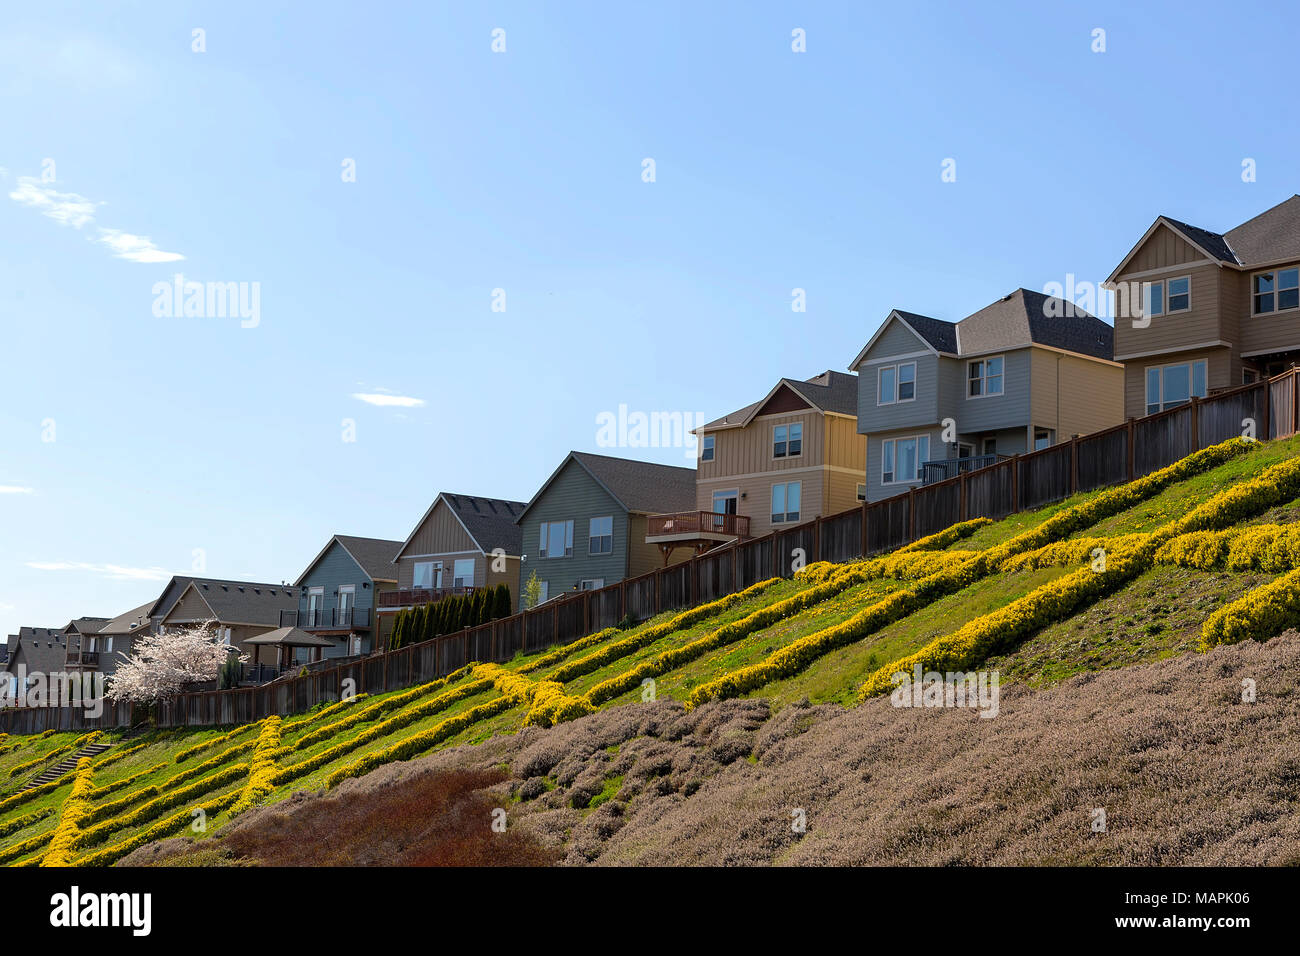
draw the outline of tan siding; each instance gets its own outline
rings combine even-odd
[[[456,552],[477,551],[478,549],[459,521],[443,501],[438,500],[432,511],[417,529],[403,552],[404,555],[437,555]]]
[[[866,436],[858,432],[856,417],[826,416],[826,444],[822,462],[829,466],[847,468],[856,472],[864,472],[866,461]]]
[[[787,470],[822,464],[822,450],[824,446],[824,415],[814,410],[804,412],[758,417],[745,428],[728,428],[715,431],[715,458],[711,461],[698,462],[697,480],[708,481],[723,476]],[[772,457],[772,431],[775,426],[800,421],[803,425],[802,454],[796,458],[776,459]]]
[[[475,559],[475,586],[481,586],[484,578],[484,556],[476,550],[451,553],[434,557],[402,557],[398,562],[398,587],[403,588],[411,588],[413,584],[414,567],[417,562],[430,561],[441,562],[444,570],[444,587],[449,587],[454,569],[454,562],[458,560]]]
[[[1281,351],[1294,349],[1300,345],[1300,309],[1259,316],[1253,315],[1253,303],[1250,297],[1250,273],[1242,273],[1240,277],[1239,290],[1234,298],[1238,304],[1241,330],[1238,352],[1256,352],[1266,349]],[[1297,267],[1298,262],[1278,268]]]
[[[212,617],[212,611],[195,589],[191,588],[186,590],[182,597],[164,619],[166,623],[202,622]]]
[[[1146,413],[1146,402],[1145,385],[1147,367],[1190,362],[1202,359],[1207,360],[1207,387],[1211,390],[1228,387],[1240,383],[1239,366],[1234,380],[1232,358],[1228,348],[1219,348],[1214,350],[1193,351],[1133,361],[1125,364],[1125,403],[1126,417],[1143,417]]]
[[[1220,324],[1220,282],[1224,270],[1212,265],[1189,267],[1186,273],[1172,273],[1158,278],[1168,279],[1186,275],[1190,277],[1190,310],[1183,312],[1151,317],[1149,328],[1134,328],[1132,318],[1117,318],[1115,325],[1115,353],[1117,357],[1134,354],[1171,352],[1181,347],[1222,340],[1232,341]]]
[[[751,517],[751,536],[756,537],[769,533],[773,528],[770,516],[772,484],[796,480],[801,481],[801,520],[808,520],[820,514],[828,514],[825,495],[826,469],[817,467],[802,471],[764,474],[740,479],[719,479],[697,482],[697,494],[698,510],[711,511],[713,491],[737,490],[745,496],[738,502],[738,513]]]
[[[632,513],[629,517],[629,550],[628,577],[635,577],[664,566],[663,555],[654,543],[647,544],[645,540],[647,532],[647,516]],[[694,553],[692,548],[683,547],[674,550],[669,564],[674,565],[690,559]],[[607,580],[607,584],[616,583]]]
[[[1126,268],[1126,272],[1141,272],[1204,259],[1205,255],[1163,224],[1156,231],[1137,252]]]

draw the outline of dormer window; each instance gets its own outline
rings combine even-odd
[[[1267,314],[1279,311],[1291,310],[1300,307],[1300,267],[1259,273],[1252,277],[1253,314]]]

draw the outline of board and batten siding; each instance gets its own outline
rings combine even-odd
[[[716,479],[749,474],[796,470],[811,464],[821,464],[821,452],[826,442],[824,415],[815,409],[807,408],[799,412],[757,416],[748,426],[723,428],[707,432],[715,437],[715,458],[710,461],[699,461],[697,467],[697,482],[710,482]],[[773,458],[773,430],[778,426],[797,422],[803,425],[802,455],[791,458]]]

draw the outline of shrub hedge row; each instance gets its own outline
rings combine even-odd
[[[94,786],[91,781],[92,765],[90,757],[83,757],[77,763],[71,792],[61,808],[60,818],[51,836],[49,847],[40,862],[41,867],[66,866],[70,864],[70,855],[74,842],[80,834],[90,807],[89,795]]]

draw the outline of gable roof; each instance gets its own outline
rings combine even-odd
[[[279,611],[297,609],[299,592],[296,587],[273,584],[196,578],[191,580],[165,617],[170,615],[186,594],[192,591],[200,597],[212,612],[215,619],[224,624],[243,624],[279,626]]]
[[[168,613],[186,589],[189,583],[195,579],[191,576],[174,575],[169,581],[155,601],[150,605],[148,613],[151,618],[160,619]],[[163,607],[168,594],[174,592],[175,597]]]
[[[516,557],[522,554],[522,533],[515,523],[527,506],[524,502],[453,493],[440,492],[391,558],[393,564],[403,554],[440,502],[449,510],[482,553],[486,555],[499,547],[509,556]]]
[[[1224,237],[1244,267],[1285,259],[1300,259],[1300,194],[1297,194],[1246,222],[1228,231]]]
[[[6,664],[6,669],[13,671],[18,662],[17,658],[20,653],[29,673],[48,673],[62,670],[66,663],[66,639],[61,629],[37,627],[20,627],[16,640],[11,641],[9,658]]]
[[[395,583],[397,579],[393,569],[393,563],[398,552],[403,546],[403,542],[386,539],[378,539],[335,534],[295,580],[293,585],[301,586],[311,572],[336,542],[372,581],[387,583]]]
[[[65,637],[74,633],[79,635],[98,633],[99,629],[109,622],[110,618],[88,616],[72,620],[63,630]]]
[[[1212,260],[1220,264],[1239,269],[1248,269],[1266,263],[1289,259],[1300,259],[1300,194],[1297,194],[1222,234],[1161,215],[1157,219],[1108,277],[1105,283],[1110,284],[1160,226],[1164,225],[1180,235]]]
[[[958,339],[955,323],[897,309],[893,309],[848,367],[852,369],[856,369],[877,341],[884,333],[891,323],[898,322],[905,326],[932,351],[941,354],[955,355],[958,351]]]
[[[515,520],[519,523],[528,511],[540,500],[557,477],[572,462],[581,468],[628,512],[647,514],[672,513],[693,510],[696,498],[695,483],[695,469],[600,455],[575,451],[571,451],[538,491]]]
[[[696,431],[727,427],[743,427],[749,424],[782,388],[787,388],[818,411],[849,415],[856,417],[858,380],[856,375],[832,370],[828,370],[807,380],[782,378],[764,398],[703,426]]]
[[[112,635],[132,633],[142,630],[147,630],[147,626],[151,621],[148,613],[154,602],[149,602],[141,606],[127,611],[105,624],[97,633],[104,635]]]
[[[1035,344],[1112,361],[1114,350],[1113,328],[1077,306],[1060,298],[1021,288],[980,310],[958,323],[959,336],[963,344],[960,355],[978,354],[997,350],[1019,348]]]

